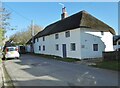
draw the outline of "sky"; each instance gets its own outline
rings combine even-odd
[[[67,2],[118,2],[120,0],[3,0],[1,1],[8,2],[60,2],[58,1]]]
[[[62,11],[61,12],[62,7],[59,3],[61,2],[4,2],[3,5],[9,12],[11,12],[10,20],[9,21],[11,25],[11,28],[16,28],[16,30],[12,31],[11,30],[7,31],[6,36],[8,36],[8,37],[19,31],[19,32],[27,30],[27,27],[31,24],[31,20],[35,21],[34,22],[34,24],[36,24],[43,27],[43,28],[52,23],[57,21],[61,19],[61,15]],[[82,11],[80,10],[84,10],[86,11],[95,17],[99,19],[110,26],[115,29],[116,33],[118,32],[118,2],[63,2],[61,3],[65,5],[68,15],[70,16],[76,13]]]

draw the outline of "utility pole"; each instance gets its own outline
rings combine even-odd
[[[32,45],[31,50],[32,48],[32,53],[34,53],[34,21],[32,19],[31,24],[31,29],[32,41]]]

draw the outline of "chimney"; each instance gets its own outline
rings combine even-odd
[[[61,20],[67,17],[68,17],[68,15],[66,11],[66,7],[63,7],[62,9]]]

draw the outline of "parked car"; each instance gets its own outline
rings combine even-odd
[[[15,58],[19,59],[20,55],[18,51],[18,48],[16,47],[6,47],[4,51],[4,58],[7,59],[11,58]]]

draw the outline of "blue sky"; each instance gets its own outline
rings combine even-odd
[[[26,30],[27,26],[29,26],[31,22],[31,20],[34,20],[35,24],[39,25],[43,27],[45,27],[50,24],[56,21],[60,20],[61,12],[61,10],[62,6],[58,4],[60,3],[58,2],[4,2],[3,6],[11,12],[11,20],[10,18],[11,27],[13,27],[17,26],[15,31],[9,31],[5,34],[8,36],[10,36],[18,31],[22,31]],[[92,15],[101,20],[110,26],[115,29],[116,32],[118,32],[118,3],[116,2],[62,2],[65,6],[67,10],[69,16],[78,12],[82,10],[85,10]]]

